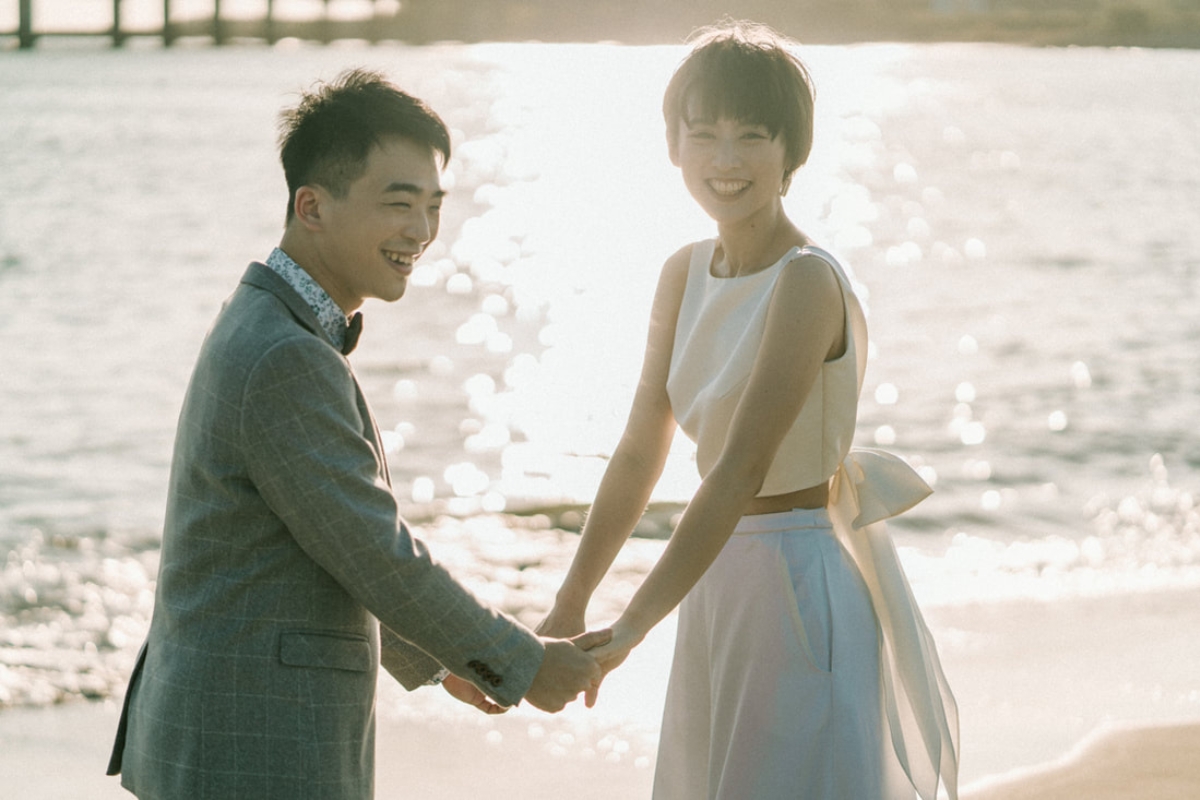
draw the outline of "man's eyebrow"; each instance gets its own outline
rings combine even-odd
[[[393,193],[399,193],[420,194],[424,192],[423,188],[415,184],[407,183],[393,182],[385,187],[384,194]],[[446,191],[439,189],[432,194],[436,198],[445,197]]]

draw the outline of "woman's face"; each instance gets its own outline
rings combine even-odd
[[[780,202],[785,166],[785,146],[781,135],[773,138],[765,126],[722,117],[715,120],[681,120],[673,154],[676,165],[680,167],[686,187],[702,208],[719,224],[730,224],[742,221]]]

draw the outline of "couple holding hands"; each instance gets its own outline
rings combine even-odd
[[[372,798],[375,688],[380,664],[409,690],[439,682],[449,694],[490,714],[524,701],[553,713],[584,693],[591,706],[606,675],[677,605],[679,620],[654,781],[655,798],[935,799],[939,785],[955,796],[958,712],[882,521],[923,500],[929,489],[904,462],[886,452],[850,450],[867,353],[865,316],[842,265],[788,220],[781,201],[812,147],[813,88],[789,41],[760,25],[729,22],[701,32],[667,87],[663,108],[670,155],[694,200],[717,223],[717,238],[686,245],[664,264],[653,304],[645,359],[629,419],[588,515],[574,560],[549,615],[534,632],[477,599],[431,556],[402,520],[374,419],[346,357],[358,338],[364,299],[399,300],[417,259],[437,234],[451,138],[431,108],[373,73],[354,70],[312,90],[282,116],[280,147],[289,196],[283,239],[263,263],[252,263],[206,337],[187,391],[177,430],[153,619],[130,682],[109,770],[140,799]],[[695,442],[702,481],[660,558],[619,618],[603,630],[584,632],[587,603],[649,501],[678,424]]]

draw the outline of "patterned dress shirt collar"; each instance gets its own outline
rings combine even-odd
[[[348,322],[347,316],[337,304],[312,276],[296,263],[279,248],[274,248],[266,261],[267,266],[286,281],[304,300],[314,312],[319,322],[336,348],[341,350],[344,344]]]

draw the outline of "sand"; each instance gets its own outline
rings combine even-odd
[[[945,668],[958,697],[962,719],[962,794],[965,800],[1039,800],[1200,797],[1200,771],[1191,756],[1200,748],[1200,645],[1200,591],[1188,590],[1109,598],[1007,603],[927,610],[927,618],[939,642]],[[381,687],[377,754],[377,797],[381,800],[410,797],[446,800],[484,793],[499,800],[648,798],[655,733],[673,630],[666,622],[607,683],[599,705],[591,712],[576,703],[559,717],[520,707],[504,717],[486,718],[456,704],[435,688],[410,695],[387,683]],[[129,798],[103,771],[119,708],[110,701],[0,711],[0,773],[4,796],[32,800]]]
[[[964,800],[1116,800],[1127,798],[1153,798],[1157,800],[1194,800],[1200,796],[1200,762],[1195,758],[1200,749],[1200,723],[1152,726],[1117,726],[1099,731],[1058,762],[1014,771],[1010,774],[981,780],[964,792]]]

